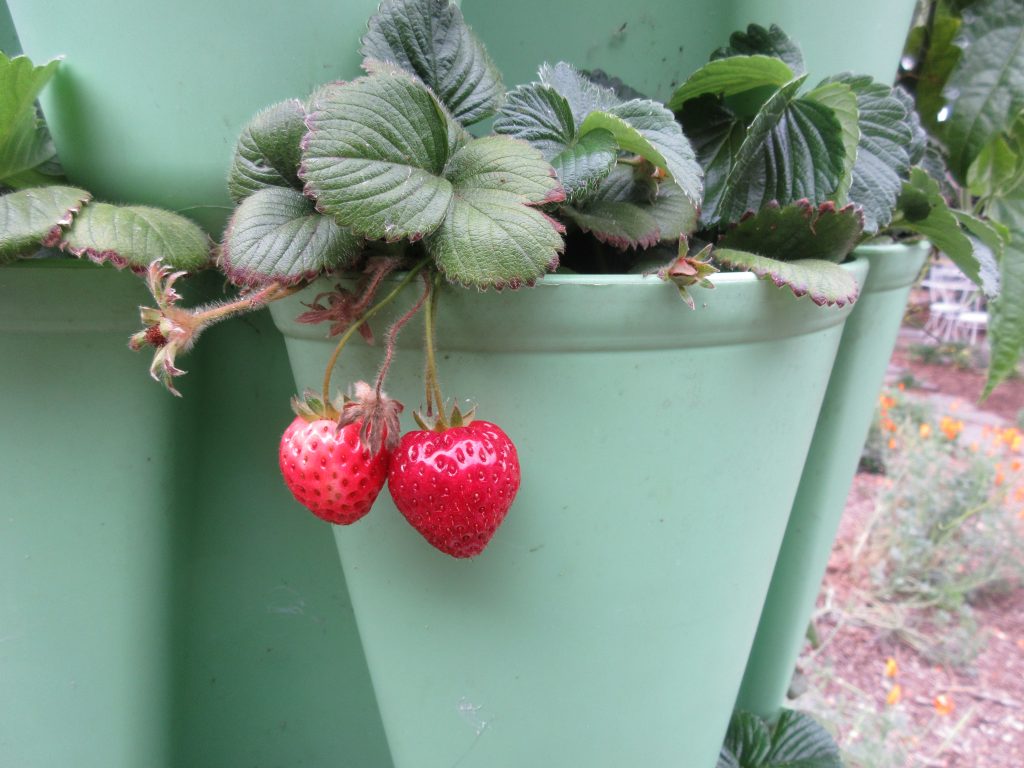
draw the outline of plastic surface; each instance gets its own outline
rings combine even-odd
[[[0,51],[10,57],[17,55],[21,52],[20,44],[5,0],[0,0]]]
[[[127,350],[127,335],[138,328],[137,305],[151,302],[140,280],[130,274],[75,261],[44,261],[0,267],[0,638],[0,764],[20,768],[216,768],[245,765],[389,768],[390,760],[329,527],[299,508],[282,485],[276,463],[277,440],[288,421],[292,383],[282,339],[264,313],[212,329],[195,352],[178,360],[189,373],[180,383],[185,399],[175,399],[147,376],[145,355]]]
[[[872,262],[866,285],[845,327],[827,392],[737,702],[737,707],[773,718],[782,707],[813,610],[850,487],[871,422],[886,368],[895,344],[911,286],[926,260],[930,245],[923,243],[912,246],[896,245],[861,246],[854,252]]]
[[[491,0],[463,0],[461,6],[467,19],[485,43],[502,72],[508,87],[535,80],[540,63],[566,60],[583,69],[600,68],[653,99],[665,100],[688,75],[706,62],[712,51],[727,44],[730,33],[745,29],[749,23],[778,24],[803,48],[812,86],[826,76],[846,71],[868,74],[885,83],[893,82],[914,7],[914,0],[868,0],[855,4],[839,0],[656,0],[625,4],[617,0],[589,0],[585,3],[524,0],[514,3],[496,3]]]
[[[172,549],[180,487],[174,480],[181,458],[176,452],[172,414],[177,404],[150,381],[125,341],[137,322],[137,306],[149,295],[135,276],[76,262],[51,261],[0,268],[0,526],[0,764],[29,768],[60,766],[128,768],[169,765],[172,601],[175,578]]]
[[[286,98],[306,98],[316,85],[359,75],[358,41],[379,0],[307,0],[299,5],[278,0],[154,0],[126,4],[117,0],[96,0],[86,3],[63,0],[7,0],[25,52],[39,63],[61,54],[67,57],[50,86],[42,93],[41,102],[62,163],[71,180],[90,189],[98,199],[153,204],[190,214],[217,236],[231,206],[224,182],[240,130],[257,111]]]
[[[446,394],[476,401],[480,418],[499,424],[516,443],[523,472],[519,496],[484,554],[461,562],[433,550],[403,519],[384,493],[366,519],[335,534],[396,768],[501,768],[534,765],[713,767],[723,738],[826,385],[847,310],[823,309],[746,275],[719,276],[717,290],[695,292],[699,310],[690,312],[671,287],[643,277],[559,276],[545,278],[533,289],[501,294],[445,289],[439,305],[439,370]],[[271,307],[276,323],[283,329],[298,387],[318,387],[333,342],[324,340],[325,327],[292,323],[302,305],[329,284],[321,283]],[[422,324],[419,316],[404,330],[386,390],[412,409],[422,403]],[[381,351],[356,340],[343,354],[336,385],[374,376]],[[417,289],[410,286],[396,304],[409,306]]]

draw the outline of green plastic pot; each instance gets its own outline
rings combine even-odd
[[[184,461],[175,438],[178,404],[151,381],[125,341],[138,322],[137,306],[149,295],[135,276],[81,262],[54,260],[8,265],[0,270],[0,408],[2,469],[0,528],[0,749],[4,765],[32,768],[55,766],[122,768],[168,765],[174,568],[175,514],[183,487],[175,479]]]
[[[0,763],[21,768],[164,768],[267,764],[289,768],[319,764],[340,768],[388,768],[390,759],[336,552],[321,523],[295,504],[281,482],[276,459],[277,440],[288,421],[292,383],[282,339],[266,315],[212,329],[195,354],[180,361],[190,372],[180,385],[186,397],[178,401],[148,378],[145,357],[127,350],[126,339],[138,326],[138,305],[152,302],[141,280],[126,272],[70,260],[19,262],[0,269],[0,422],[0,478]]]
[[[910,290],[930,251],[928,243],[860,246],[854,253],[870,261],[869,276],[844,330],[834,368],[772,580],[736,706],[767,718],[774,717],[783,705],[810,620],[848,494],[870,426],[887,365],[893,351]]]
[[[7,0],[25,52],[38,62],[63,54],[65,59],[51,85],[42,93],[41,102],[62,163],[71,181],[89,188],[99,199],[151,204],[187,212],[217,235],[231,208],[224,182],[240,130],[259,109],[287,98],[305,98],[318,84],[359,75],[358,41],[379,0],[307,0],[301,4],[263,0],[156,0],[126,5],[118,0],[96,0],[86,3],[63,0]]]
[[[265,312],[211,328],[193,353],[178,361],[190,372],[179,383],[185,403],[196,406],[189,500],[178,509],[180,537],[176,560],[172,725],[173,755],[166,768],[224,768],[228,766],[387,768],[392,764],[330,528],[296,503],[281,480],[276,454],[280,435],[293,417],[288,403],[295,391],[282,338]],[[134,372],[165,399],[173,400],[145,377],[145,360],[136,358]],[[222,280],[209,275],[218,288]]]
[[[0,51],[10,57],[17,55],[21,52],[20,44],[8,9],[5,0],[0,0]]]
[[[488,47],[509,86],[534,80],[540,63],[565,60],[585,69],[601,68],[652,98],[666,100],[687,75],[705,63],[714,49],[727,44],[730,33],[745,29],[749,23],[778,24],[802,46],[812,85],[826,76],[846,71],[868,74],[888,84],[895,76],[916,0],[867,0],[854,4],[839,0],[650,0],[625,5],[618,0],[593,0],[551,3],[546,0],[521,0],[515,3],[496,3],[489,0],[465,0],[460,4],[467,19]]]
[[[385,492],[366,519],[334,531],[395,767],[399,768],[500,768],[524,765],[584,765],[595,768],[647,765],[713,768],[724,735],[848,310],[823,309],[743,273],[716,277],[717,289],[698,293],[699,311],[688,311],[671,287],[641,276],[548,276],[533,289],[499,294],[447,289],[439,300],[440,374],[449,394],[476,401],[480,417],[502,425],[518,446],[524,482],[507,519],[485,552],[473,560],[454,560],[432,549],[398,514]],[[323,327],[298,324],[292,319],[330,283],[322,282],[272,306],[299,388],[319,386],[332,345]],[[386,389],[411,409],[421,402],[423,365],[419,319],[405,329]],[[373,377],[381,351],[358,343],[345,350],[336,384]],[[418,289],[407,288],[397,305],[410,306]],[[849,267],[863,278],[865,260]]]

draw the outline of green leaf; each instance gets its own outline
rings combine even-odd
[[[75,217],[71,227],[60,242],[61,249],[80,257],[85,257],[98,263],[110,262],[119,268],[127,266],[137,271],[145,269],[151,262],[161,258],[171,269],[193,271],[208,265],[210,250],[207,236],[195,223],[181,216],[165,210],[140,206],[119,206],[103,203],[91,202]]]
[[[618,143],[609,131],[595,130],[577,138],[573,114],[566,99],[549,86],[534,83],[517,88],[511,93],[494,123],[494,131],[527,141],[552,163],[564,187],[567,200],[571,202],[585,197],[593,192],[599,182],[610,173],[618,153]]]
[[[713,60],[696,71],[674,92],[665,106],[674,111],[680,111],[687,101],[707,94],[725,96],[735,95],[763,86],[781,87],[794,79],[794,71],[781,59],[763,55],[746,56],[735,56]]]
[[[708,226],[718,220],[718,212],[726,187],[726,182],[740,148],[746,136],[746,126],[715,97],[705,96],[691,102],[681,117],[685,135],[689,138],[705,175],[705,191],[701,211],[701,226]]]
[[[737,220],[747,211],[758,210],[771,201],[784,205],[805,198],[816,204],[829,200],[840,186],[846,157],[842,126],[830,108],[813,100],[794,97],[803,79],[799,78],[776,92],[766,103],[748,128],[746,137],[738,150],[726,181],[717,215],[724,220]]]
[[[277,282],[291,284],[314,277],[322,272],[349,267],[361,252],[362,240],[339,225],[330,217],[317,212],[312,201],[296,190],[277,187],[270,187],[255,192],[240,203],[227,227],[219,266],[235,285],[254,286]]]
[[[892,96],[901,102],[907,115],[912,137],[907,152],[911,165],[917,165],[922,162],[928,143],[929,136],[922,124],[920,116],[917,111],[914,99],[902,86],[898,85],[892,88]]]
[[[440,227],[454,196],[451,183],[441,175],[453,149],[446,116],[429,91],[421,84],[402,74],[383,73],[323,88],[313,97],[299,175],[306,183],[306,191],[316,198],[318,209],[333,216],[342,225],[369,239],[416,240]]]
[[[682,190],[695,208],[699,206],[703,192],[703,172],[691,146],[671,112],[654,101],[634,100],[600,111],[593,112],[586,117],[579,129],[579,134],[584,135],[596,129],[606,130],[613,134],[621,149],[638,154],[657,167],[665,170]]]
[[[985,259],[986,254],[978,249],[961,227],[957,218],[949,208],[939,189],[938,183],[920,168],[912,168],[909,181],[904,183],[897,205],[903,216],[897,226],[924,235],[953,261],[966,277],[981,287],[988,295],[994,295],[998,290],[998,283],[993,283],[994,275],[992,268],[978,258]]]
[[[630,248],[648,248],[662,241],[676,241],[681,233],[691,232],[696,222],[696,212],[678,186],[671,182],[660,184],[626,166],[619,166],[602,183],[595,194],[583,206],[562,208],[563,213],[586,232],[590,232],[600,241],[623,250]]]
[[[995,136],[1005,130],[1024,108],[1024,4],[1017,0],[980,0],[966,12],[958,43],[964,53],[949,78],[945,94],[952,106],[944,137],[950,153],[950,169],[959,181],[965,181],[969,167],[985,145]]]
[[[746,32],[736,31],[730,37],[728,46],[722,47],[713,52],[711,56],[712,60],[743,55],[763,55],[775,57],[785,62],[796,76],[806,71],[802,53],[799,47],[779,26],[772,24],[768,29],[756,24],[749,24]]]
[[[495,132],[526,141],[540,151],[545,158],[550,161],[569,146],[576,137],[574,117],[568,101],[552,87],[541,83],[533,83],[519,86],[509,94],[493,124]]]
[[[947,103],[943,92],[950,75],[960,58],[961,50],[953,43],[961,28],[961,20],[957,17],[944,13],[940,4],[933,25],[927,35],[928,48],[915,85],[915,103],[923,123],[931,133],[937,134],[943,125],[937,121],[937,115]],[[924,26],[913,29],[908,37],[907,49],[913,57],[920,55],[926,36],[926,30]]]
[[[738,711],[733,714],[726,734],[725,747],[734,755],[737,762],[744,768],[751,768],[761,765],[768,754],[771,747],[771,734],[767,726],[759,717],[746,712]]]
[[[92,197],[88,192],[76,188],[56,186],[22,190],[0,196],[0,264],[33,253],[45,243],[52,246],[57,244],[62,234],[62,227],[70,226],[75,216]]]
[[[559,62],[555,65],[543,64],[539,70],[540,82],[552,88],[567,101],[574,119],[574,124],[577,130],[590,113],[609,109],[623,102],[611,89],[602,87],[584,76],[573,66],[565,62]]]
[[[845,259],[859,241],[863,226],[862,214],[852,205],[837,209],[831,202],[814,207],[806,199],[784,207],[772,203],[728,228],[717,243],[719,247],[752,252],[782,261],[805,259],[817,259],[838,263]]]
[[[861,140],[861,129],[859,123],[860,114],[857,96],[848,84],[840,82],[824,82],[807,94],[806,98],[824,105],[831,109],[841,125],[843,142],[845,149],[845,159],[841,182],[834,195],[834,199],[837,204],[844,204],[848,199],[848,193],[853,181],[854,167],[858,157],[858,147]]]
[[[723,747],[720,752],[718,760],[716,764],[716,768],[741,768],[739,761],[737,759],[728,748]]]
[[[905,103],[900,97],[895,96],[891,87],[876,83],[868,76],[841,75],[827,82],[840,82],[849,86],[856,95],[859,116],[860,138],[848,199],[864,208],[865,230],[871,234],[890,223],[904,180],[908,177],[911,165],[910,153],[917,138]]]
[[[771,749],[766,759],[765,768],[843,768],[838,747],[828,731],[807,715],[789,710],[784,710],[773,728],[771,740]]]
[[[1016,372],[1024,342],[1024,229],[1011,229],[1011,238],[1001,263],[1001,275],[1002,291],[999,297],[989,304],[988,338],[991,350],[991,356],[987,379],[982,398],[987,398],[996,386]],[[1020,218],[1024,220],[1024,206],[1021,206]]]
[[[299,189],[303,186],[297,174],[301,158],[301,141],[306,131],[305,122],[305,110],[300,100],[292,99],[277,104],[258,113],[243,130],[238,140],[233,161],[228,175],[228,189],[233,200],[237,203],[257,190],[273,186]]]
[[[1009,130],[993,137],[981,150],[968,170],[967,179],[968,186],[971,193],[986,200],[1010,195],[1016,188],[1024,182],[1024,113],[1015,119]]]
[[[856,282],[849,272],[833,262],[815,259],[804,259],[785,262],[748,252],[717,248],[714,252],[715,260],[727,267],[751,271],[763,279],[768,279],[778,287],[787,286],[798,297],[809,296],[814,303],[820,306],[844,306],[855,301],[860,291]]]
[[[364,58],[394,63],[424,82],[441,100],[457,120],[468,126],[495,113],[504,94],[500,73],[484,47],[466,23],[458,6],[448,0],[385,0],[370,20],[368,30],[362,40],[361,52]]]
[[[0,53],[0,181],[19,176],[54,158],[54,151],[48,133],[37,114],[35,101],[42,89],[51,80],[61,62],[58,58],[38,68],[27,58],[21,55],[12,59]]]
[[[490,136],[470,142],[452,157],[446,169],[446,176],[453,190],[451,209],[440,227],[425,240],[427,248],[448,280],[479,288],[513,288],[532,283],[547,271],[555,269],[563,244],[560,225],[531,206],[563,201],[564,194],[549,165],[538,151],[526,144],[503,136]]]
[[[592,70],[581,70],[580,73],[589,80],[600,87],[613,91],[618,98],[622,101],[637,99],[645,100],[650,97],[625,83],[617,77],[610,75],[601,69],[597,68]]]
[[[610,132],[598,129],[588,133],[550,160],[564,188],[567,202],[588,198],[597,188],[601,181],[611,173],[615,165],[618,153],[618,144],[614,136]]]

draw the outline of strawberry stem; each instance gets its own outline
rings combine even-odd
[[[438,294],[441,278],[439,272],[434,274],[434,280],[427,297],[427,306],[425,314],[425,341],[426,363],[425,380],[427,407],[427,416],[433,415],[432,403],[436,404],[437,424],[442,429],[447,428],[444,412],[443,399],[437,374],[436,359],[434,344],[434,333],[438,300]]]
[[[392,324],[387,333],[385,351],[385,357],[379,370],[375,385],[376,397],[381,398],[383,384],[393,358],[398,335],[402,329],[423,306],[430,292],[430,277],[425,273],[421,273],[424,283],[424,290],[417,302],[401,317]]]
[[[414,265],[406,275],[392,291],[352,323],[339,340],[328,362],[323,381],[322,389],[324,401],[329,403],[331,378],[341,352],[351,337],[360,327],[394,299],[416,276],[427,264],[430,260],[429,255]]]

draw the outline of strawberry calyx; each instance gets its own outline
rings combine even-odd
[[[350,424],[361,423],[359,438],[363,445],[369,449],[372,455],[377,455],[383,448],[392,452],[397,445],[400,437],[400,424],[399,417],[404,408],[402,403],[387,396],[385,392],[371,386],[364,381],[354,383],[351,394],[343,396],[338,423],[339,429]]]
[[[467,426],[474,421],[476,414],[476,406],[471,406],[465,413],[460,409],[458,403],[454,403],[446,416],[443,407],[436,415],[429,412],[413,411],[413,417],[418,426],[423,430],[441,433],[450,428]]]
[[[694,285],[704,288],[713,289],[715,284],[708,277],[720,271],[710,263],[712,246],[708,244],[702,250],[692,257],[688,255],[686,239],[681,237],[679,244],[679,255],[675,260],[658,271],[658,276],[665,281],[671,281],[677,286],[681,297],[692,310],[696,307],[693,297],[688,293],[687,288]]]
[[[318,393],[309,388],[301,396],[291,398],[291,406],[296,415],[310,423],[320,420],[336,421],[338,431],[351,424],[360,424],[359,440],[373,455],[377,455],[382,449],[393,450],[400,437],[400,426],[399,417],[404,408],[402,403],[389,397],[383,392],[377,390],[364,381],[354,383],[350,394],[338,395],[328,402]]]
[[[323,397],[311,389],[306,389],[301,396],[291,398],[291,406],[294,413],[298,416],[311,423],[318,420],[326,420],[335,421],[339,419],[344,402],[340,395],[335,398],[333,402],[325,401]]]

